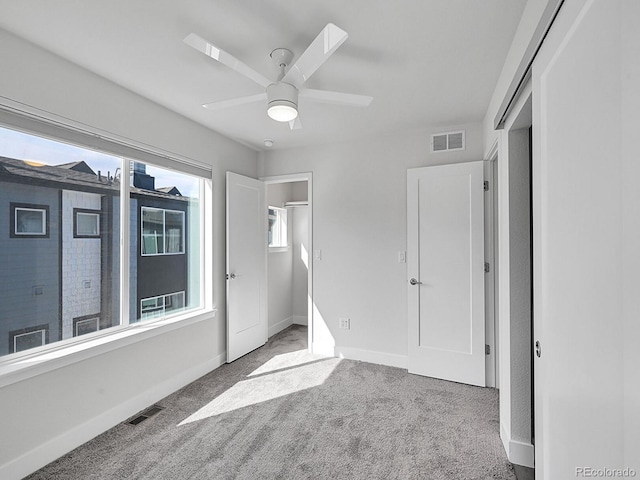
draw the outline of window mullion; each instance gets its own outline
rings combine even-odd
[[[130,324],[130,221],[130,187],[128,179],[130,178],[130,160],[122,158],[122,165],[121,184],[120,193],[121,197],[120,202],[120,301],[120,318],[122,327]]]

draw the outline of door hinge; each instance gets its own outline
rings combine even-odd
[[[484,191],[489,191],[489,181],[484,181],[483,186],[484,184]]]
[[[484,271],[485,273],[489,273],[490,271],[490,264],[487,262],[485,262],[484,265]]]
[[[485,353],[486,355],[490,355],[491,354],[491,350],[490,345],[486,344],[485,345]]]

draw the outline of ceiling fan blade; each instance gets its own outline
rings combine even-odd
[[[298,116],[294,119],[290,121],[289,122],[290,130],[297,130],[302,128],[302,124],[300,119],[300,115],[298,113]]]
[[[232,69],[244,75],[265,88],[273,82],[251,68],[230,54],[212,44],[194,33],[190,33],[184,40],[184,43]]]
[[[313,89],[304,89],[299,92],[299,97],[303,98],[307,98],[316,102],[361,107],[366,107],[370,105],[374,97],[369,96],[353,94]]]
[[[232,99],[214,102],[212,103],[204,104],[203,107],[214,111],[236,106],[263,101],[267,101],[267,97],[266,93],[261,93],[255,95],[240,97]]]
[[[348,37],[347,33],[332,23],[328,23],[324,28],[283,77],[282,81],[298,86],[302,85],[335,51]]]

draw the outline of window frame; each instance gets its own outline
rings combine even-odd
[[[100,314],[94,314],[92,315],[87,315],[73,318],[73,338],[80,337],[84,335],[87,335],[101,331],[100,324]],[[87,332],[82,334],[78,334],[78,325],[89,320],[96,320],[96,330],[91,332]]]
[[[50,238],[50,230],[49,226],[50,212],[49,205],[24,203],[18,202],[10,202],[10,238]],[[26,233],[21,233],[17,231],[18,223],[18,210],[27,211],[35,211],[43,213],[43,233],[34,233],[30,232]]]
[[[182,299],[183,309],[186,308],[186,298],[185,291],[178,291],[174,292],[140,299],[140,317],[139,321],[142,322],[148,319],[169,318],[180,313],[180,310],[174,314],[169,313],[169,315],[166,314],[166,305],[167,307],[166,298],[171,297],[175,295],[181,294]],[[156,300],[161,298],[163,299],[162,310],[162,315],[150,315],[146,317],[143,316],[143,302],[151,300]]]
[[[149,206],[140,206],[140,255],[146,257],[172,255],[181,255],[186,253],[185,246],[186,212],[180,210],[166,209]],[[143,214],[144,210],[151,210],[162,211],[162,219],[163,217],[162,228],[163,250],[161,253],[144,253],[145,245],[145,240],[144,242],[145,235],[151,235],[144,233],[144,218]],[[167,241],[166,240],[167,236],[166,229],[166,212],[177,213],[181,214],[181,238],[180,243],[181,247],[181,251],[177,252],[166,252]]]
[[[88,209],[82,208],[73,208],[73,234],[74,238],[83,238],[87,239],[96,238],[101,238],[101,222],[102,214],[101,210]],[[84,234],[78,233],[78,215],[91,215],[97,217],[97,234]]]
[[[286,208],[269,205],[267,213],[268,221],[268,231],[267,236],[269,252],[287,251],[289,248],[288,221],[288,212]],[[271,233],[271,228],[269,225],[269,220],[271,216],[270,211],[274,209],[275,215],[275,224],[279,232],[279,237],[281,240],[284,235],[284,242],[281,241],[280,244],[274,245],[271,244],[269,238],[269,233]],[[284,222],[282,221],[283,215],[285,220]]]
[[[13,354],[25,352],[30,352],[31,350],[45,346],[49,344],[49,324],[42,324],[36,326],[28,327],[8,332],[9,344],[9,348],[10,354]],[[16,339],[22,336],[29,335],[38,332],[42,332],[43,343],[37,347],[16,351]]]

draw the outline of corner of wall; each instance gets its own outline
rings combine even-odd
[[[265,175],[265,166],[266,156],[264,151],[259,151],[257,154],[257,166],[258,178],[264,177]]]

